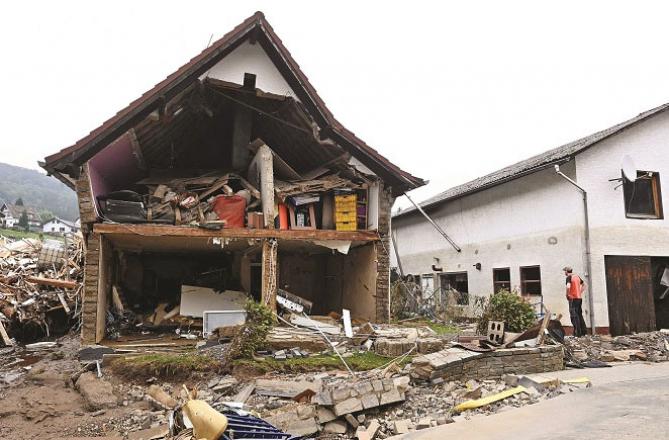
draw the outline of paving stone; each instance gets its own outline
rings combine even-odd
[[[334,411],[335,415],[340,416],[363,410],[363,406],[359,398],[350,398],[346,400],[338,403],[334,407]]]

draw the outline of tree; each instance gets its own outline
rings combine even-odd
[[[24,210],[21,215],[17,224],[21,227],[27,232],[29,229],[29,221],[27,212]]]
[[[21,197],[20,197],[15,201],[15,205],[18,206],[24,206],[24,203]]]

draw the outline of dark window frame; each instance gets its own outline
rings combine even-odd
[[[660,173],[653,171],[637,171],[637,176],[641,179],[638,179],[634,182],[629,181],[624,175],[622,176],[623,186],[623,193],[625,217],[630,219],[645,220],[660,220],[664,219],[663,212],[660,177]],[[631,200],[628,194],[630,185],[634,185],[643,180],[650,180],[651,189],[653,201],[653,209],[654,213],[650,214],[642,213],[629,213]]]
[[[541,274],[541,265],[531,265],[529,266],[523,266],[519,267],[520,276],[521,294],[524,296],[543,296],[543,292]],[[538,269],[539,273],[539,279],[536,280],[532,279],[526,279],[526,275],[523,271],[529,269]],[[527,283],[538,284],[539,288],[539,293],[528,293],[527,288]]]
[[[497,293],[501,290],[506,290],[511,291],[511,272],[510,267],[499,267],[492,269],[493,283],[493,293]],[[500,281],[496,279],[496,274],[502,271],[507,271],[509,280],[504,280]],[[503,288],[498,288],[498,285],[505,285],[509,286],[505,289]]]
[[[456,301],[457,305],[462,305],[464,306],[469,305],[469,277],[467,271],[459,271],[455,272],[449,272],[441,273],[439,277],[440,284],[440,288],[444,290],[443,279],[451,276],[456,277],[459,275],[464,275],[467,286],[467,291],[463,292],[459,290],[455,287],[451,286],[453,290],[459,293],[457,296]],[[449,284],[450,287],[450,281]]]

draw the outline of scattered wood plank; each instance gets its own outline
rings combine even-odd
[[[44,278],[35,276],[30,276],[26,279],[32,283],[67,289],[76,289],[79,285],[77,282],[73,281],[64,280],[48,278]]]
[[[236,394],[232,400],[232,401],[241,403],[245,403],[254,391],[256,386],[254,382],[250,382],[252,383],[247,384]]]
[[[8,335],[1,321],[0,322],[0,335],[2,338],[4,345],[9,346],[13,346],[14,344],[12,340]]]
[[[69,314],[71,310],[70,309],[70,308],[65,300],[64,295],[62,292],[58,292],[57,294],[58,298],[62,305],[65,312]]]

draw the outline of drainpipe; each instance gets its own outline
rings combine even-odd
[[[590,235],[588,210],[587,191],[576,183],[575,181],[560,171],[560,166],[556,164],[555,167],[555,172],[574,186],[582,193],[583,199],[584,225],[584,238],[586,250],[585,251],[587,276],[589,281],[588,286],[589,317],[591,325],[591,334],[596,334],[594,307],[592,271],[591,258]]]

